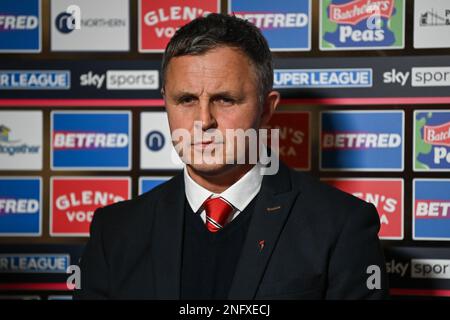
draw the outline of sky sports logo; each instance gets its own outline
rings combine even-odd
[[[80,86],[85,87],[93,87],[97,89],[101,89],[105,86],[107,90],[157,90],[159,87],[159,74],[157,70],[107,70],[106,73],[97,73],[90,71],[80,75]]]
[[[41,232],[42,206],[41,208],[42,188],[42,179],[39,177],[0,177],[0,236],[40,236]]]
[[[228,7],[228,13],[249,21],[261,30],[268,42],[269,46],[272,51],[309,51],[311,48],[311,0],[299,0],[295,1],[287,0],[280,0],[276,1],[268,0],[251,1],[241,0],[229,0]]]
[[[19,1],[13,0],[2,0],[0,3],[0,52],[41,52],[41,0],[23,0]]]
[[[0,90],[52,90],[67,90],[71,88],[71,72],[68,70],[0,70]]]
[[[328,111],[321,113],[320,168],[324,171],[403,171],[404,145],[404,111]]]
[[[412,259],[409,261],[399,261],[395,259],[386,262],[386,269],[388,274],[397,276],[403,278],[408,276],[413,279],[450,279],[450,260],[446,259],[425,259],[422,258],[418,259]]]
[[[274,88],[281,89],[318,88],[363,88],[372,87],[373,83],[373,72],[371,68],[351,69],[344,68],[340,69],[278,69],[274,70]]]
[[[52,112],[51,149],[51,164],[53,170],[129,170],[131,167],[131,113],[118,111],[104,112],[97,111],[73,112],[58,111]]]

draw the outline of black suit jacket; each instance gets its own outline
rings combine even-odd
[[[293,171],[280,163],[280,170],[275,176],[264,176],[261,189],[257,196],[248,231],[229,294],[229,299],[374,299],[385,298],[388,292],[383,254],[377,235],[379,228],[379,219],[374,206],[322,183],[304,173]],[[179,174],[169,181],[134,199],[98,209],[91,224],[91,235],[80,262],[81,272],[81,289],[75,292],[75,299],[94,299],[98,298],[121,299],[179,299],[185,195],[183,174]],[[371,274],[366,271],[370,265],[378,265],[381,271],[381,289],[368,289],[367,280]],[[262,239],[265,244],[263,248],[259,244]]]

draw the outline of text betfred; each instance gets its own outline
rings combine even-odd
[[[357,149],[380,148],[397,148],[401,146],[402,140],[400,134],[390,133],[323,133],[322,140],[322,149]]]
[[[99,148],[123,148],[127,146],[129,142],[128,135],[123,133],[94,133],[72,132],[55,132],[53,138],[53,147],[56,149],[76,149]]]
[[[18,16],[12,15],[0,15],[0,30],[31,30],[36,29],[39,25],[39,19],[37,16],[17,15]]]
[[[36,214],[39,210],[39,201],[35,199],[18,199],[8,198],[0,199],[0,214]]]
[[[416,208],[415,213],[416,217],[421,218],[450,218],[449,210],[450,206],[450,202],[446,201],[438,201],[420,200],[416,200]]]
[[[303,13],[237,13],[236,16],[252,23],[256,26],[261,29],[276,28],[298,28],[307,27],[309,19],[307,14]]]

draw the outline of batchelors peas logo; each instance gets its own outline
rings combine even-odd
[[[414,171],[450,171],[450,111],[426,110],[417,110],[415,113],[415,122],[414,157]]]
[[[323,50],[358,48],[403,48],[404,22],[404,0],[323,0],[321,14],[321,49]]]

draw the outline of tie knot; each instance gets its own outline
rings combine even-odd
[[[213,232],[217,232],[219,230],[224,227],[228,220],[230,214],[233,210],[233,208],[225,199],[218,197],[216,198],[209,198],[205,201],[203,205],[206,212],[206,225],[209,231]]]

